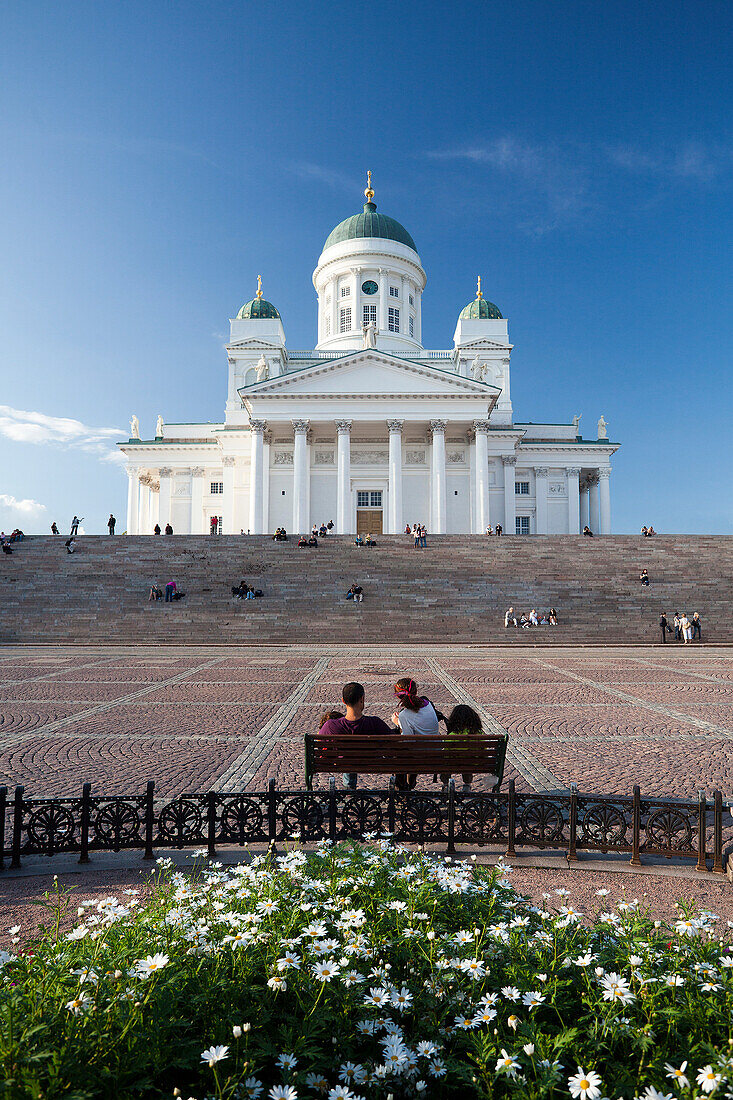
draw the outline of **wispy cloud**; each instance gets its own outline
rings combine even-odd
[[[485,167],[513,180],[512,198],[520,204],[519,224],[522,229],[533,235],[542,235],[557,227],[565,221],[577,217],[589,206],[587,168],[577,150],[548,144],[529,143],[509,134],[488,141],[451,149],[431,151],[428,156],[434,160],[463,162]]]
[[[359,179],[353,175],[336,170],[320,164],[304,161],[299,161],[288,164],[288,169],[293,173],[311,180],[324,184],[333,190],[342,191],[352,194],[359,185]]]
[[[709,146],[699,142],[687,141],[675,147],[663,149],[656,149],[630,144],[622,144],[609,147],[606,151],[611,164],[633,173],[665,177],[682,181],[707,183],[731,173],[733,169],[733,148],[722,146]]]
[[[0,434],[15,442],[38,445],[47,445],[79,449],[96,456],[103,461],[115,463],[124,461],[124,457],[110,443],[126,435],[120,428],[97,428],[91,427],[76,419],[50,416],[39,412],[15,409],[5,405],[0,405]]]
[[[23,522],[28,522],[39,518],[46,510],[46,506],[30,498],[18,499],[12,495],[0,492],[0,526],[7,527],[21,526]]]

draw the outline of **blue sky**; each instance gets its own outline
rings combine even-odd
[[[81,514],[87,531],[101,531],[111,509],[125,527],[126,478],[112,447],[134,411],[149,436],[159,412],[169,421],[221,419],[225,397],[227,321],[254,292],[257,273],[282,314],[289,348],[312,347],[316,320],[311,274],[324,239],[335,223],[361,208],[365,168],[373,169],[378,207],[403,222],[416,240],[429,279],[422,306],[425,346],[450,347],[457,312],[473,297],[476,273],[510,323],[515,418],[567,422],[577,412],[589,436],[602,412],[621,447],[613,462],[613,525],[620,533],[650,522],[660,531],[732,533],[731,474],[731,195],[733,180],[733,119],[729,65],[733,11],[725,1],[648,2],[350,3],[53,3],[5,1],[0,12],[0,240],[0,526],[42,530]]]

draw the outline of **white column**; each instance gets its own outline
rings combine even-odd
[[[388,284],[388,273],[386,269],[378,268],[379,293],[378,316],[378,332],[385,332],[388,327],[387,314],[389,289]]]
[[[590,526],[589,503],[588,484],[586,479],[580,487],[580,498],[579,502],[580,508],[579,528],[581,532],[586,526]]]
[[[336,528],[337,534],[349,534],[353,525],[352,520],[351,495],[350,444],[351,420],[336,420],[337,436],[337,505]]]
[[[160,479],[159,502],[159,517],[158,522],[164,532],[166,525],[171,523],[172,517],[171,499],[172,491],[172,469],[164,467],[159,470]]]
[[[230,534],[234,533],[234,484],[235,462],[234,456],[224,456],[222,460],[223,468],[223,488],[222,519],[223,533]]]
[[[599,527],[600,533],[605,535],[611,533],[611,513],[610,490],[610,476],[611,472],[610,468],[603,468],[598,471],[600,482],[600,504]]]
[[[263,499],[262,512],[262,532],[267,534],[270,530],[270,479],[271,445],[272,435],[271,431],[267,430],[263,433],[262,472],[262,495]],[[243,522],[240,526],[244,526]]]
[[[589,488],[589,527],[594,534],[600,534],[599,515],[599,478],[597,472],[593,472],[588,478]]]
[[[488,440],[489,420],[475,420],[473,424],[475,431],[476,483],[476,509],[475,532],[479,534],[484,534],[490,522],[488,451]]]
[[[402,458],[402,432],[404,420],[387,420],[387,425],[389,432],[389,524],[387,533],[398,534],[402,533],[403,519],[402,492],[403,469]]]
[[[536,534],[548,534],[548,478],[549,470],[545,467],[534,467],[535,481],[536,523]]]
[[[350,271],[353,280],[352,289],[353,300],[352,313],[352,330],[362,331],[362,322],[360,304],[360,300],[361,296],[360,291],[361,281],[361,268],[351,268]]]
[[[204,486],[204,467],[194,467],[191,471],[192,480],[191,485],[190,526],[190,534],[195,535],[205,534],[203,506]]]
[[[139,491],[138,527],[138,534],[147,534],[147,495],[149,491],[147,485],[141,480]]]
[[[251,534],[264,534],[263,521],[263,438],[267,421],[261,420],[250,420],[251,455],[250,468],[249,520],[248,527]]]
[[[568,507],[568,533],[574,535],[578,534],[580,530],[580,499],[579,482],[580,468],[568,468],[566,472]]]
[[[516,455],[502,456],[504,475],[504,533],[508,535],[514,535],[516,531],[515,475]]]
[[[292,420],[294,432],[293,494],[293,535],[305,534],[309,533],[308,499],[307,436],[309,420]]]
[[[127,533],[131,535],[139,534],[138,523],[139,501],[140,485],[138,472],[137,468],[132,467],[128,467],[127,471],[128,477],[128,496],[127,519]]]
[[[430,426],[432,433],[432,523],[433,533],[438,534],[445,533],[447,504],[446,489],[445,429],[448,421],[441,419],[430,420]]]

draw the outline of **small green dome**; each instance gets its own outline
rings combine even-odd
[[[417,252],[415,242],[407,230],[396,220],[386,215],[377,213],[376,203],[369,201],[363,206],[363,213],[354,215],[341,222],[331,232],[324,243],[324,251],[331,246],[349,240],[361,238],[377,238],[396,241]]]
[[[273,304],[261,297],[256,297],[243,305],[237,315],[237,319],[275,319],[280,318],[280,314]]]
[[[502,315],[497,306],[482,297],[478,297],[464,307],[460,314],[460,319],[479,319],[483,320],[488,319],[502,319]]]

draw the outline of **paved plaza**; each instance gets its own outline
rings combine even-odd
[[[417,658],[394,647],[345,650],[331,646],[250,648],[8,647],[0,650],[0,783],[25,785],[27,797],[76,794],[85,780],[100,794],[140,791],[148,778],[156,780],[156,795],[162,798],[186,791],[263,789],[271,777],[283,789],[303,786],[303,733],[314,729],[322,710],[339,705],[341,684],[355,678],[366,685],[368,711],[388,719],[394,708],[391,683],[409,673],[438,707],[447,712],[456,702],[468,702],[482,713],[485,728],[508,730],[510,738],[505,781],[513,777],[519,790],[555,790],[576,782],[581,790],[626,795],[639,782],[643,793],[689,797],[721,787],[726,798],[732,795],[731,752],[733,745],[733,649],[667,647],[596,649],[539,648],[519,653],[498,648],[425,646]]]

